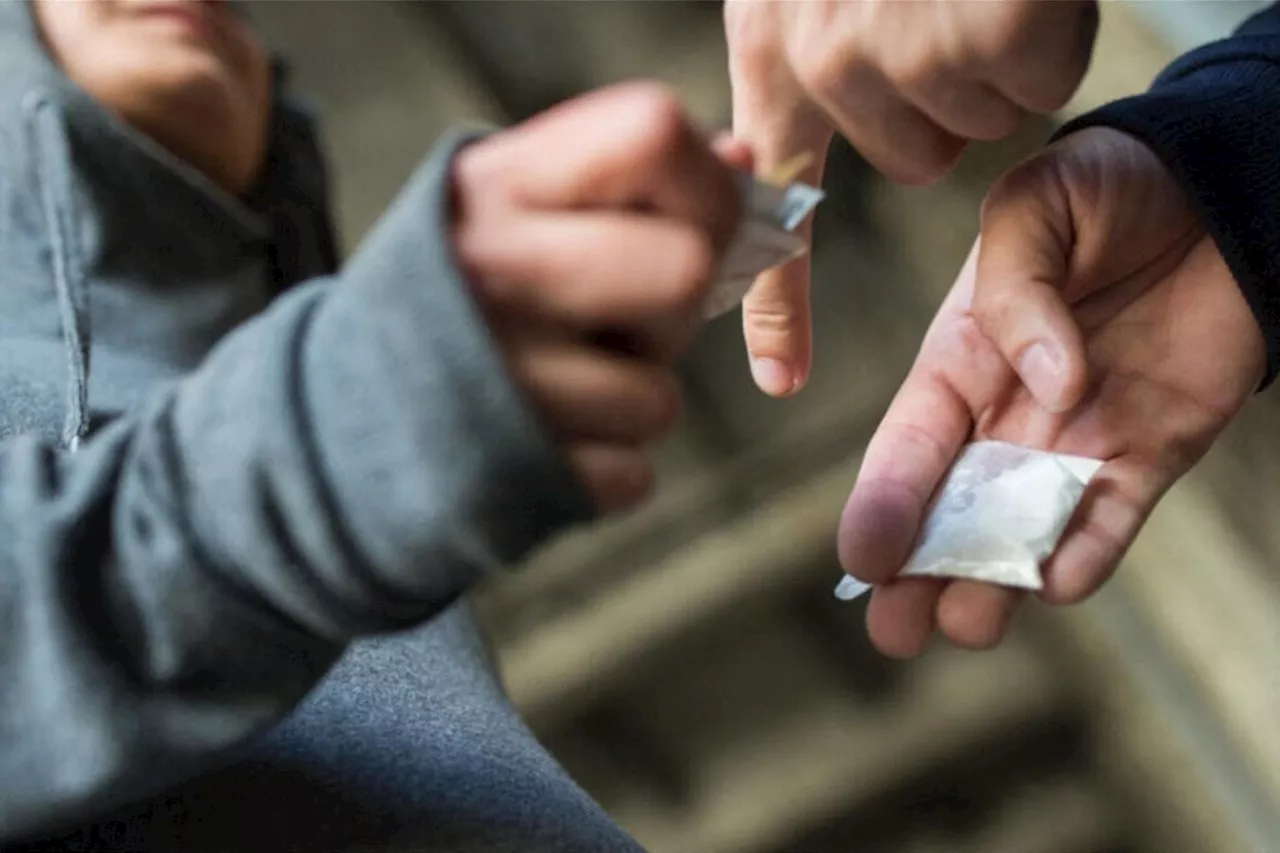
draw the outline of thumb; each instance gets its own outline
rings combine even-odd
[[[1043,155],[1014,168],[999,181],[984,201],[972,311],[984,335],[993,342],[1039,404],[1055,414],[1069,410],[1081,400],[1089,383],[1083,336],[1063,295],[1073,256],[1075,229],[1063,182],[1055,175],[1051,155]]]
[[[767,7],[755,7],[751,14],[730,26],[730,68],[734,137],[749,145],[755,156],[756,174],[767,179],[777,170],[807,156],[811,162],[798,174],[787,177],[821,187],[826,152],[833,135],[832,127],[819,109],[810,102],[792,76],[784,57],[775,49],[748,49],[746,45],[767,43],[769,39],[749,38],[742,32],[747,25],[758,27],[770,22],[761,16]],[[744,334],[754,380],[761,390],[772,396],[786,396],[800,389],[807,380],[811,366],[810,259],[808,254],[760,276],[743,302]],[[795,232],[811,245],[812,220],[802,224]]]

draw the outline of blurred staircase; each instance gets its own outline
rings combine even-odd
[[[555,542],[519,572],[481,592],[477,601],[513,698],[540,736],[592,793],[655,853],[1236,853],[1280,850],[1280,822],[1267,834],[1280,798],[1280,741],[1269,734],[1280,716],[1280,571],[1265,571],[1262,555],[1280,554],[1280,535],[1268,515],[1280,506],[1280,459],[1274,402],[1259,406],[1156,518],[1116,583],[1094,603],[1062,614],[1032,610],[1002,649],[977,656],[939,648],[911,665],[882,661],[864,640],[862,605],[835,602],[834,530],[864,445],[910,364],[924,328],[974,237],[982,191],[1005,166],[1043,142],[1048,126],[971,153],[956,175],[932,189],[903,190],[877,182],[846,148],[832,155],[830,200],[819,216],[815,303],[817,354],[811,387],[793,402],[771,402],[750,387],[736,318],[712,323],[683,368],[691,398],[685,423],[661,451],[659,496],[640,513]],[[660,77],[678,88],[709,127],[729,125],[718,7],[714,3],[405,2],[293,2],[254,4],[261,25],[295,60],[299,87],[314,93],[328,119],[349,245],[367,227],[438,133],[458,119],[505,123],[594,85],[637,76]],[[1118,4],[1107,4],[1096,66],[1073,109],[1142,87],[1167,58],[1169,47]]]

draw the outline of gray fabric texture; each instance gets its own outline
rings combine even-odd
[[[270,166],[256,195],[237,201],[107,113],[52,65],[39,42],[26,2],[0,1],[0,778],[0,845],[46,837],[29,849],[206,849],[635,850],[539,746],[505,700],[460,596],[489,569],[509,565],[555,532],[591,516],[589,504],[508,378],[450,255],[448,167],[460,135],[429,157],[356,255],[336,271],[321,161],[305,113],[282,98],[277,104]],[[204,827],[182,838],[177,825]],[[114,820],[81,826],[115,810]]]

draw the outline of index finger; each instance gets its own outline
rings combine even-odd
[[[765,60],[747,51],[733,50],[731,38],[730,67],[734,135],[752,145],[759,174],[768,174],[801,155],[813,157],[808,166],[792,178],[816,187],[821,187],[826,154],[835,132],[824,114],[809,99],[790,75],[782,59]],[[809,290],[811,265],[808,253],[759,277],[743,301],[744,336],[753,378],[759,389],[774,397],[784,397],[801,390],[809,376],[812,358],[812,328]],[[796,232],[811,246],[812,218],[798,226]],[[750,15],[741,20],[759,27],[763,20]]]
[[[765,272],[757,279],[743,300],[743,328],[753,379],[761,390],[772,396],[785,397],[800,390],[807,381],[812,367],[812,328],[810,295],[811,271],[811,253],[807,252],[782,266]],[[797,153],[813,155],[814,161],[800,172],[797,179],[812,186],[821,186],[827,143],[824,139],[816,151],[797,148]],[[757,150],[761,168],[771,169],[786,163],[779,155],[785,148],[766,146]],[[808,245],[812,245],[813,219],[811,215],[794,230]]]

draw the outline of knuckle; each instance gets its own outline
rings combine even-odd
[[[1017,0],[989,6],[993,14],[985,20],[988,50],[998,55],[1021,55],[1026,44],[1034,39],[1037,33],[1050,29],[1060,31],[1061,12],[1070,4],[1064,3],[1046,3],[1041,0]]]
[[[750,294],[744,302],[745,322],[753,332],[766,334],[772,336],[784,336],[789,334],[795,329],[800,317],[800,312],[795,306],[786,301],[774,298],[763,299]]]
[[[811,96],[820,101],[839,101],[842,97],[845,82],[861,72],[863,63],[857,56],[845,50],[827,48],[822,50],[807,50],[794,57],[792,62],[796,80]]]
[[[975,290],[972,313],[974,338],[970,345],[980,347],[984,341],[988,351],[993,347],[995,356],[1001,363],[1014,367],[1030,345],[1034,334],[1036,313],[1034,303],[1027,300],[1027,290],[1016,284],[993,284]]]
[[[457,209],[457,218],[464,220],[470,215],[510,206],[512,202],[513,167],[518,168],[519,159],[515,151],[518,147],[509,136],[510,131],[502,131],[491,137],[463,147],[454,157],[450,169],[450,181]]]
[[[501,143],[499,138],[491,138],[472,145],[465,146],[454,156],[452,168],[454,182],[460,192],[467,193],[474,187],[492,186],[494,182],[490,179],[501,158]]]
[[[510,236],[515,208],[504,188],[510,183],[505,174],[505,158],[501,150],[478,144],[460,151],[453,163],[451,177],[455,201],[452,243],[457,260],[467,279],[481,295],[501,301],[505,296],[502,273],[512,262],[516,249]]]
[[[976,331],[989,340],[1000,341],[1002,330],[1009,328],[1011,320],[1017,319],[1018,301],[1010,287],[987,287],[984,282],[977,282],[975,286],[971,309],[976,325]]]
[[[1020,87],[1025,105],[1036,113],[1049,113],[1061,109],[1069,102],[1087,71],[1097,30],[1097,8],[1093,2],[1044,2],[1031,0],[1006,5],[993,21],[986,51],[998,75],[1029,81]]]
[[[941,58],[935,51],[926,51],[915,50],[909,51],[890,52],[885,58],[883,72],[898,90],[918,91],[927,89],[937,82],[942,73]]]
[[[679,153],[689,144],[692,134],[685,110],[679,99],[661,84],[647,82],[635,84],[631,96],[633,100],[631,107],[633,119],[639,128],[637,143],[640,156],[645,160],[662,163]]]
[[[779,43],[778,29],[773,24],[766,5],[750,0],[726,0],[723,9],[726,39],[733,61],[748,70],[755,71],[772,66],[776,56]]]
[[[1039,3],[1016,2],[1001,4],[997,9],[997,13],[991,23],[989,38],[996,51],[1010,52],[1016,49],[1029,33],[1036,16],[1040,11],[1034,7]]]
[[[980,207],[980,225],[985,228],[1008,210],[1023,203],[1028,199],[1037,197],[1042,191],[1048,174],[1045,165],[1045,161],[1040,157],[1035,157],[1016,165],[1005,172],[995,181],[984,198]]]

